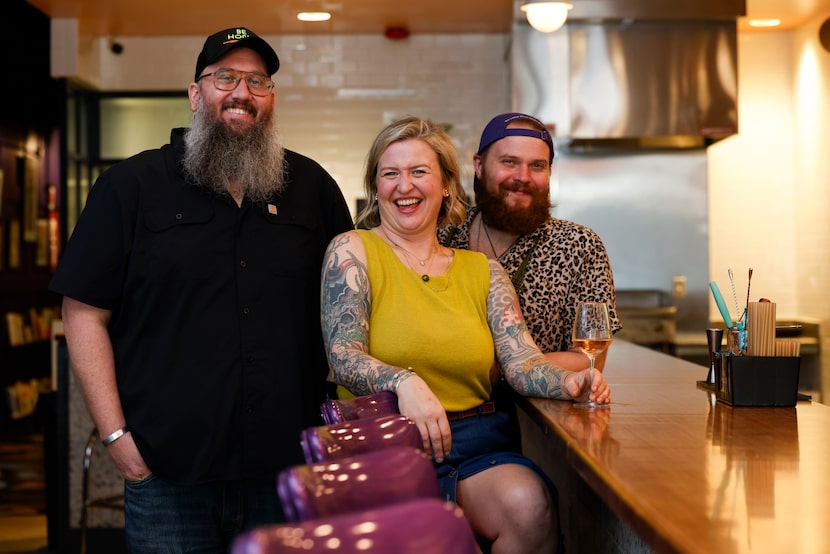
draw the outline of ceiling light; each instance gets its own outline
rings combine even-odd
[[[326,21],[331,18],[331,13],[327,12],[301,12],[297,14],[297,19],[301,21],[311,22]]]
[[[781,23],[780,19],[750,19],[748,23],[752,27],[775,27],[780,25]]]
[[[565,2],[530,1],[522,5],[520,9],[525,12],[529,24],[535,29],[541,32],[552,32],[558,30],[565,22],[567,18],[568,12],[573,6],[572,4]]]

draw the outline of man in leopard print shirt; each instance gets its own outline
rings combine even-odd
[[[554,151],[551,136],[539,120],[526,114],[508,113],[494,117],[483,131],[478,152],[474,157],[476,206],[469,208],[465,223],[459,227],[446,227],[439,230],[439,240],[449,246],[480,251],[498,260],[512,277],[529,330],[540,348],[552,362],[567,369],[578,370],[588,366],[588,357],[572,348],[571,333],[576,305],[580,301],[596,301],[610,303],[613,331],[618,331],[621,327],[616,311],[613,275],[604,245],[596,233],[587,227],[551,216],[549,182]],[[603,368],[605,356],[605,352],[596,359],[596,367]]]

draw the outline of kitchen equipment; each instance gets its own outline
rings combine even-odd
[[[613,336],[616,339],[629,341],[668,353],[672,350],[677,331],[677,306],[669,305],[670,297],[662,291],[649,289],[645,290],[634,290],[616,289],[616,311],[624,328]]]
[[[716,381],[716,377],[718,370],[718,358],[717,354],[720,352],[722,345],[724,330],[721,328],[711,328],[706,330],[710,364],[710,369],[706,381],[708,383],[713,385]]]

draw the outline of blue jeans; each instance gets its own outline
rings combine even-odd
[[[258,526],[283,522],[284,516],[277,496],[275,480],[223,481],[192,485],[170,483],[153,476],[140,481],[127,481],[125,485],[125,522],[128,551],[132,554],[171,554],[186,553],[227,554],[237,534]]]

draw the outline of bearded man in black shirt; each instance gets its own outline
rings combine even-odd
[[[251,527],[284,521],[275,490],[275,477],[283,468],[303,462],[298,435],[303,428],[319,424],[319,405],[325,399],[327,369],[319,322],[319,282],[323,251],[332,237],[352,227],[350,215],[337,184],[321,166],[309,158],[283,148],[275,123],[272,75],[279,69],[279,59],[269,44],[246,28],[231,28],[209,36],[197,60],[195,76],[187,91],[194,116],[190,129],[173,129],[170,143],[115,165],[97,179],[49,288],[64,296],[62,316],[72,369],[103,443],[125,480],[126,539],[131,552],[227,552],[234,536]]]

